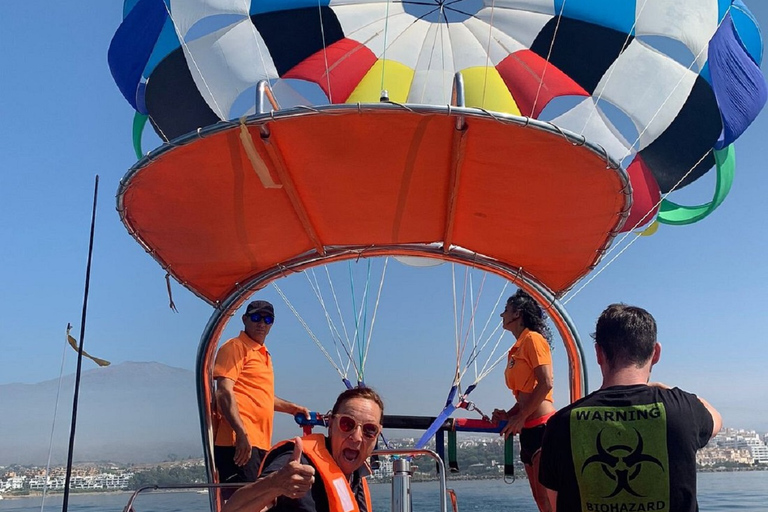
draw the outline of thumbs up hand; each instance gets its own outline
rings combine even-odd
[[[292,499],[300,498],[309,490],[314,482],[315,469],[309,465],[300,463],[303,450],[302,440],[299,436],[294,439],[294,449],[288,464],[278,471],[280,475],[280,480],[281,494]]]

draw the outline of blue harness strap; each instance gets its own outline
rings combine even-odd
[[[448,395],[445,407],[435,419],[416,444],[414,449],[422,449],[428,444],[430,440],[437,432],[456,409],[461,407],[465,403],[466,397],[476,388],[476,384],[471,384],[466,391],[461,397],[458,405],[454,405],[454,399],[458,390],[458,385],[453,385]]]
[[[444,423],[457,408],[453,403],[458,387],[457,385],[453,385],[450,390],[448,395],[444,409],[441,412],[435,419],[416,444],[415,449],[423,449]]]

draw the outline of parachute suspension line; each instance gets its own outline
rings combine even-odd
[[[64,345],[64,350],[63,350],[57,389],[54,411],[49,442],[49,447],[45,473],[45,480],[42,493],[41,508],[41,512],[43,512],[46,500],[52,455],[53,446],[53,442],[55,431],[56,421],[60,399],[60,395],[66,358],[68,340],[68,336],[65,336],[66,343]]]
[[[460,349],[459,345],[460,341],[459,331],[460,333],[456,288],[455,264],[452,264],[451,271],[452,269],[452,286],[453,298],[454,320],[454,333],[456,349],[456,357],[455,374],[453,384],[458,385],[460,374],[460,362],[459,357]]]
[[[498,364],[507,357],[507,353],[503,353],[484,371],[483,371],[474,384],[478,383],[493,371]],[[499,342],[503,335],[499,337]],[[498,346],[498,341],[497,344]]]
[[[500,321],[478,349],[471,353],[468,359],[467,366],[468,366],[474,362],[476,367],[476,361],[479,356],[485,349],[487,345],[502,326]],[[495,304],[483,328],[479,337],[481,340],[485,338],[485,332],[504,295],[509,282],[507,280],[504,286],[498,296]],[[496,352],[503,336],[503,331],[502,331],[480,372],[475,371],[476,382],[479,382],[478,374],[483,374],[486,370],[491,359]],[[461,378],[466,373],[466,369]]]
[[[632,153],[632,148],[639,144],[641,137],[644,135],[655,119],[662,111],[669,100],[677,89],[682,83],[685,77],[683,74],[678,81],[650,119],[645,125],[642,131],[638,133],[637,137],[630,147],[630,148],[621,159],[622,161]],[[708,49],[708,45],[702,45],[702,47],[696,55],[691,61],[687,68],[688,71],[691,71],[694,65],[698,60]],[[718,23],[717,27],[713,33],[716,33],[727,16],[731,8],[729,3],[728,8]],[[701,162],[706,155],[706,154],[698,161]],[[678,184],[683,180],[681,179]]]
[[[488,36],[486,48],[486,58],[484,78],[482,99],[481,108],[485,108],[486,95],[487,91],[487,81],[488,77],[489,69],[490,58],[492,37],[494,25],[495,5],[495,0],[493,0],[491,6],[491,13],[489,26],[488,31]]]
[[[348,357],[347,364],[345,368],[345,375],[348,373],[349,367],[352,360],[351,350],[352,344],[344,321],[344,317],[341,312],[340,303],[335,291],[328,267],[326,265],[325,270],[326,276],[336,307],[336,312],[340,320],[346,343],[344,347]]]
[[[249,23],[256,45],[263,70],[270,69],[267,65],[263,54],[262,47],[259,39],[259,35],[253,22]],[[245,12],[250,12],[250,4],[249,0],[243,0],[243,6]],[[260,106],[254,103],[254,112],[257,113]],[[266,79],[270,81],[270,78],[278,78],[280,76],[270,77],[267,74]]]
[[[389,21],[390,1],[392,0],[387,0],[385,11],[384,39],[383,44],[383,48],[381,60],[382,64],[381,71],[380,88],[380,92],[384,91],[385,76],[386,58],[386,54],[388,46],[388,27]]]
[[[505,280],[504,286],[502,288],[493,307],[492,311],[494,312],[498,310],[499,305],[504,295],[510,282]],[[488,318],[479,336],[480,339],[483,339],[486,331],[493,317],[493,312]],[[495,334],[501,326],[499,322],[493,332],[489,336],[489,338]]]
[[[310,285],[324,312],[332,338],[340,366],[344,364],[339,349],[337,342],[337,339],[344,349],[349,359],[351,357],[348,348],[348,339],[346,340],[347,344],[345,344],[345,341],[341,336],[326,307],[325,303],[314,269],[309,269],[309,271],[305,274]],[[346,368],[343,374],[347,375],[348,368]],[[308,276],[311,272],[312,279]]]
[[[322,344],[298,312],[294,307],[286,296],[276,283],[273,282],[272,285],[288,307],[303,327],[318,348],[337,372],[344,381],[346,376],[335,362]]]
[[[566,0],[563,0],[560,10],[557,16],[557,20],[555,26],[545,62],[537,89],[533,104],[531,109],[530,116],[533,118],[543,84],[545,75],[549,65],[555,42],[566,3]]]
[[[640,8],[637,12],[632,26],[629,31],[619,53],[619,55],[627,48],[630,40],[631,34],[633,34],[637,24],[637,20],[641,17],[648,0],[644,0]],[[601,99],[604,92],[613,75],[616,68],[615,66],[611,66],[603,86],[600,90],[593,104],[597,105]],[[596,109],[591,109],[586,119],[580,134],[584,137],[584,132],[589,124],[593,116]]]
[[[360,362],[362,362],[362,353],[360,350],[361,322],[365,308],[367,299],[368,288],[370,277],[370,260],[368,260],[368,273],[359,309],[357,308],[357,304],[351,262],[348,262],[349,277],[350,281],[352,304],[355,322],[355,329],[352,341],[352,350],[357,349]],[[355,364],[358,381],[362,381],[364,377],[359,366]]]
[[[438,36],[442,31],[442,24],[438,24],[438,30],[434,30],[434,37],[432,42],[432,46],[426,68],[428,75],[432,67],[432,60],[435,53],[435,49],[437,45],[438,40]],[[430,80],[424,80],[421,90],[419,101],[421,103],[423,103],[426,92],[427,85]]]
[[[488,370],[487,362],[472,384],[462,393],[461,388],[461,379],[473,362],[479,351],[474,349],[470,355],[470,360],[462,371],[461,360],[463,350],[460,346],[463,328],[464,299],[466,296],[467,280],[473,289],[471,267],[465,267],[465,278],[461,309],[462,313],[462,328],[459,327],[458,300],[456,288],[456,279],[455,264],[452,264],[451,271],[454,308],[454,319],[455,337],[457,354],[456,373],[444,407],[416,444],[415,449],[423,448],[458,407],[467,408],[472,406],[471,402],[466,401],[468,396],[482,379],[490,373],[507,354],[502,354]],[[470,321],[474,324],[474,317],[482,292],[482,286],[476,299],[472,298],[473,312]],[[508,282],[506,282],[497,299],[494,311],[505,292]],[[482,337],[489,323],[492,312],[483,329],[481,336]],[[474,328],[469,327],[467,331],[466,339]],[[494,347],[494,353],[500,342],[501,336]],[[458,402],[454,403],[458,391],[459,396]],[[483,345],[487,345],[490,338]],[[489,362],[493,354],[492,354],[488,358]],[[498,326],[492,335],[498,330]]]
[[[463,335],[466,304],[468,285],[471,281],[470,267],[465,267],[464,286],[462,293],[461,314],[459,325],[460,325],[461,330],[456,333],[460,347],[460,351],[457,355],[457,372],[460,372],[461,368],[461,363],[468,343],[469,327],[467,328],[466,335]],[[474,319],[474,307],[472,313],[468,321],[471,323]]]
[[[468,280],[469,286],[470,302],[473,306],[469,321],[469,324],[463,337],[460,359],[463,359],[469,339],[470,333],[472,334],[473,348],[469,355],[466,363],[460,374],[460,381],[473,362],[473,356],[476,352],[477,348],[477,341],[475,329],[475,318],[480,299],[485,281],[486,274],[484,274],[476,300],[474,297],[474,286],[471,272],[468,272]],[[463,315],[464,313],[462,309],[462,329],[463,327]],[[477,369],[475,365],[475,374]]]
[[[634,238],[623,247],[619,252],[597,271],[581,286],[561,302],[564,306],[579,293],[610,265],[638,239],[640,238],[641,234],[637,233]],[[660,199],[648,213],[633,226],[633,230],[638,227],[649,214],[652,211],[664,201],[668,195],[675,191],[686,178],[712,151],[712,148],[706,152],[701,157],[678,181],[669,191],[661,196]],[[616,245],[607,251],[606,250],[605,256],[610,254],[632,233],[631,230],[626,232]]]
[[[361,382],[364,380],[364,371],[363,362],[365,349],[364,344],[364,339],[367,331],[368,309],[368,295],[370,283],[371,269],[371,260],[367,259],[367,265],[366,282],[365,284],[363,297],[360,308],[360,311],[362,319],[362,330],[356,332],[356,338],[358,354],[358,358],[360,371],[358,381]]]
[[[322,11],[321,1],[319,0],[317,1],[318,8],[318,13],[320,21],[321,36],[322,40],[324,64],[325,66],[326,82],[328,90],[328,99],[329,103],[333,103],[333,96],[331,86],[330,77],[330,73],[327,54],[327,49]]]
[[[502,331],[499,335],[497,340],[492,350],[489,354],[477,378],[476,377],[476,382],[479,382],[493,370],[498,363],[500,359],[489,365],[490,362],[495,353],[503,338],[504,332]],[[497,333],[501,325],[498,326],[489,337],[488,341],[490,341],[491,337]],[[505,357],[507,353],[502,353],[501,358]]]
[[[362,369],[364,370],[367,359],[372,337],[374,327],[384,282],[389,259],[389,257],[386,257],[382,271],[378,290],[375,303],[370,327],[368,331],[368,337],[366,343],[364,355],[362,363]]]
[[[229,116],[225,116],[222,109],[218,104],[215,97],[208,84],[203,74],[187,44],[185,38],[181,33],[179,28],[171,12],[168,2],[162,2],[165,8],[169,18],[171,21],[180,44],[185,49],[185,55],[191,61],[198,73],[214,105],[217,112],[216,113],[220,119],[225,120]]]
[[[474,289],[472,277],[470,274],[470,300],[475,306],[473,312],[471,324],[472,337],[473,345],[472,350],[470,353],[470,358],[477,350],[477,337],[475,320],[475,312],[477,308],[477,303],[479,300],[482,293],[482,289],[485,282],[485,276],[484,276],[478,291],[477,302],[475,302],[474,295]],[[477,377],[477,365],[476,358],[474,362],[468,362],[467,366],[473,365],[475,378]],[[467,336],[469,336],[468,332]]]

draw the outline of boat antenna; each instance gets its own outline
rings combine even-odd
[[[73,457],[80,383],[85,332],[87,306],[89,290],[91,267],[93,248],[99,177],[97,174],[95,180],[91,223],[90,230],[89,246],[86,271],[83,303],[81,319],[77,361],[72,412],[68,453],[64,486],[64,493],[62,507],[62,512],[67,512],[71,477],[73,461]]]

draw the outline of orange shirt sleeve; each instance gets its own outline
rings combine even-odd
[[[220,347],[215,360],[213,374],[214,379],[222,377],[237,381],[242,371],[245,360],[245,352],[242,346],[233,339]]]

